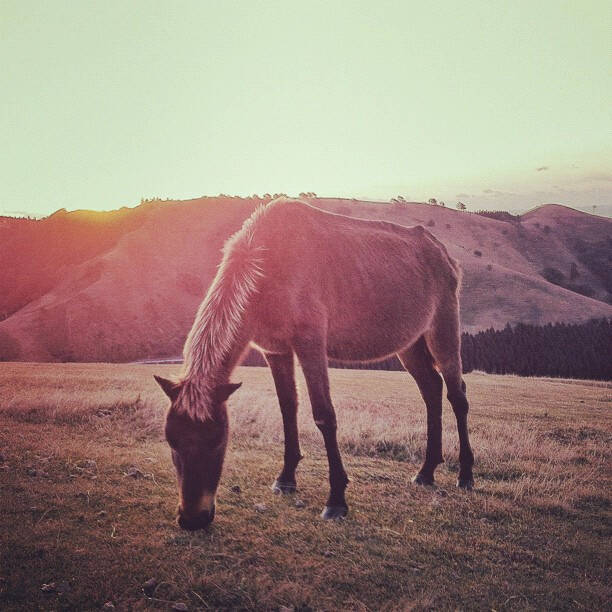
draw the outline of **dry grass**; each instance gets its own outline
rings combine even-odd
[[[245,383],[231,403],[233,436],[219,493],[217,519],[209,533],[186,534],[172,524],[176,500],[174,475],[162,434],[165,400],[151,373],[172,374],[174,367],[83,364],[1,364],[0,369],[0,609],[99,609],[108,600],[121,609],[166,609],[179,600],[193,609],[358,609],[602,609],[609,603],[611,446],[610,385],[599,383],[470,374],[466,378],[472,406],[471,427],[476,459],[477,489],[470,495],[455,489],[457,440],[452,412],[445,408],[445,464],[439,468],[437,488],[417,488],[408,484],[422,458],[425,440],[424,409],[415,386],[405,374],[395,372],[331,371],[346,466],[352,481],[347,494],[352,514],[343,524],[325,524],[317,517],[326,497],[326,461],[305,400],[300,413],[304,459],[297,475],[304,509],[295,508],[293,498],[276,498],[266,489],[279,470],[282,454],[282,428],[269,372],[258,368],[240,368],[234,378]],[[150,598],[143,594],[141,585],[152,576],[160,583]],[[63,594],[40,592],[42,583],[63,584]],[[143,474],[139,479],[127,475],[133,465]],[[268,505],[265,513],[254,512],[256,502]],[[300,394],[307,397],[300,377]],[[239,495],[229,488],[239,484]]]

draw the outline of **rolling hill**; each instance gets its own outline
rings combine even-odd
[[[133,208],[100,213],[61,210],[42,220],[0,218],[0,360],[49,361],[121,361],[178,355],[199,304],[215,272],[224,240],[235,231],[260,201],[248,199],[218,197],[183,201],[150,201]],[[472,332],[509,323],[579,322],[594,317],[612,317],[610,274],[612,255],[612,220],[554,204],[546,205],[508,221],[421,203],[379,203],[355,200],[312,198],[309,203],[333,212],[369,219],[382,219],[406,225],[422,224],[444,242],[463,267],[462,320],[464,330]]]

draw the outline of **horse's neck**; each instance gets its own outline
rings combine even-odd
[[[183,380],[187,380],[201,388],[212,388],[221,384],[227,383],[233,371],[239,363],[242,356],[245,352],[251,339],[251,334],[250,327],[243,322],[223,357],[213,364],[205,360],[197,359],[190,360],[190,367],[183,375]]]
[[[243,254],[242,256],[225,256],[218,273],[199,309],[185,345],[185,378],[205,387],[226,382],[242,355],[250,339],[248,318],[252,298],[257,289],[257,282],[262,273],[257,258],[252,254],[250,258]]]
[[[215,377],[215,384],[224,384],[229,381],[232,373],[240,362],[242,357],[248,348],[251,338],[250,330],[247,325],[243,325],[235,340],[231,349],[224,358]]]

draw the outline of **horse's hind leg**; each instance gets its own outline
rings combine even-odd
[[[474,462],[474,458],[469,439],[468,426],[468,418],[469,406],[466,394],[466,387],[462,377],[458,309],[451,309],[445,314],[437,313],[432,329],[426,335],[426,342],[439,368],[447,387],[447,397],[452,407],[456,417],[460,447],[459,459],[460,467],[457,486],[468,490],[472,489],[474,483],[472,470]]]
[[[474,457],[469,440],[468,425],[467,417],[468,419],[469,405],[465,391],[465,384],[461,378],[461,373],[453,370],[442,370],[442,374],[447,386],[447,397],[451,404],[456,417],[460,447],[459,459],[460,463],[460,469],[457,484],[458,487],[470,490],[474,486],[473,471]]]
[[[425,459],[423,465],[413,481],[417,484],[430,485],[434,484],[434,472],[438,464],[443,463],[442,448],[442,389],[443,385],[441,376],[434,368],[433,359],[422,336],[415,344],[398,354],[399,359],[404,367],[415,379],[427,408],[427,445]]]
[[[284,464],[281,472],[271,487],[275,493],[291,493],[296,491],[296,485],[295,470],[302,457],[299,444],[297,417],[298,402],[294,374],[293,352],[286,354],[278,354],[266,353],[265,357],[270,367],[274,381],[282,415],[284,432]]]

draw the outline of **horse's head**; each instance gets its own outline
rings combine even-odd
[[[215,498],[223,464],[228,436],[228,420],[225,401],[241,384],[226,384],[216,387],[207,401],[211,405],[199,407],[195,410],[186,410],[182,403],[189,401],[189,397],[181,397],[182,385],[157,376],[154,377],[172,402],[166,418],[165,435],[170,448],[178,479],[179,501],[177,521],[180,527],[191,530],[206,528],[212,521],[215,514]],[[206,418],[201,420],[191,415],[206,414]]]

